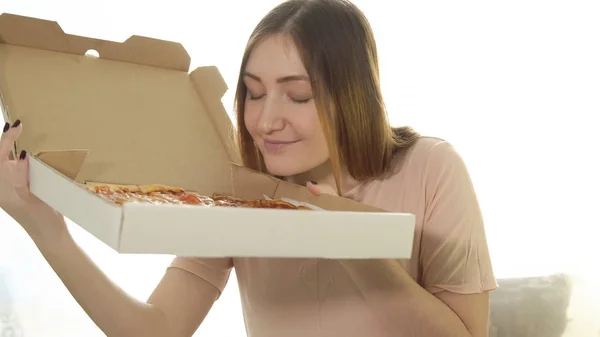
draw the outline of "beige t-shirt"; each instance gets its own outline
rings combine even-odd
[[[389,211],[416,214],[416,224],[412,259],[399,261],[415,281],[431,293],[449,291],[464,294],[478,293],[495,289],[496,285],[485,236],[482,216],[469,174],[461,158],[450,144],[437,138],[421,137],[412,147],[396,156],[393,170],[383,179],[354,185],[343,196]],[[380,296],[366,297],[338,261],[323,259],[228,258],[208,259],[176,257],[170,268],[181,268],[206,280],[222,291],[226,284],[232,268],[236,270],[248,336],[253,337],[364,336],[388,336],[371,310],[369,301]]]

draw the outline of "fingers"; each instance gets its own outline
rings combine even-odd
[[[306,185],[308,189],[313,195],[317,196],[324,195],[328,195],[339,196],[336,189],[326,183],[318,183],[314,181],[307,181]]]
[[[318,196],[321,194],[321,190],[320,189],[317,185],[317,183],[312,181],[308,181],[306,184],[306,185],[308,189],[313,195]]]
[[[16,120],[12,126],[8,123],[5,124],[0,142],[0,160],[4,160],[5,158],[9,158],[9,154],[11,153],[15,142],[21,133],[22,127],[20,120]]]
[[[16,166],[17,167],[16,172],[15,180],[14,182],[17,193],[23,196],[27,194],[29,187],[29,160],[26,152],[23,150],[19,155],[19,157]]]

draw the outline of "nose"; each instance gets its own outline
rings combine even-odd
[[[278,131],[281,131],[285,126],[285,121],[283,117],[284,113],[283,109],[283,105],[278,102],[277,99],[267,97],[261,111],[260,117],[258,123],[258,128],[261,133],[268,134]]]

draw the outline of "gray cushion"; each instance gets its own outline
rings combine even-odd
[[[549,276],[540,277],[505,279],[498,279],[499,288],[491,293],[491,312],[490,337],[560,337],[564,332],[568,323],[567,311],[572,290],[572,285],[568,276],[564,274],[557,274]]]

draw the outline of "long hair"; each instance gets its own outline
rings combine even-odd
[[[264,161],[244,123],[244,114],[247,89],[243,80],[243,75],[250,55],[254,47],[266,38],[279,33],[291,37],[297,48],[309,76],[318,113],[327,143],[334,176],[339,192],[341,168],[343,164],[353,178],[360,181],[376,178],[387,172],[391,166],[395,151],[409,147],[420,136],[410,127],[391,128],[389,122],[380,87],[378,56],[373,32],[364,14],[351,2],[344,0],[289,0],[272,9],[257,25],[250,37],[243,55],[235,97],[235,105],[237,121],[237,142],[244,166],[267,173]]]

